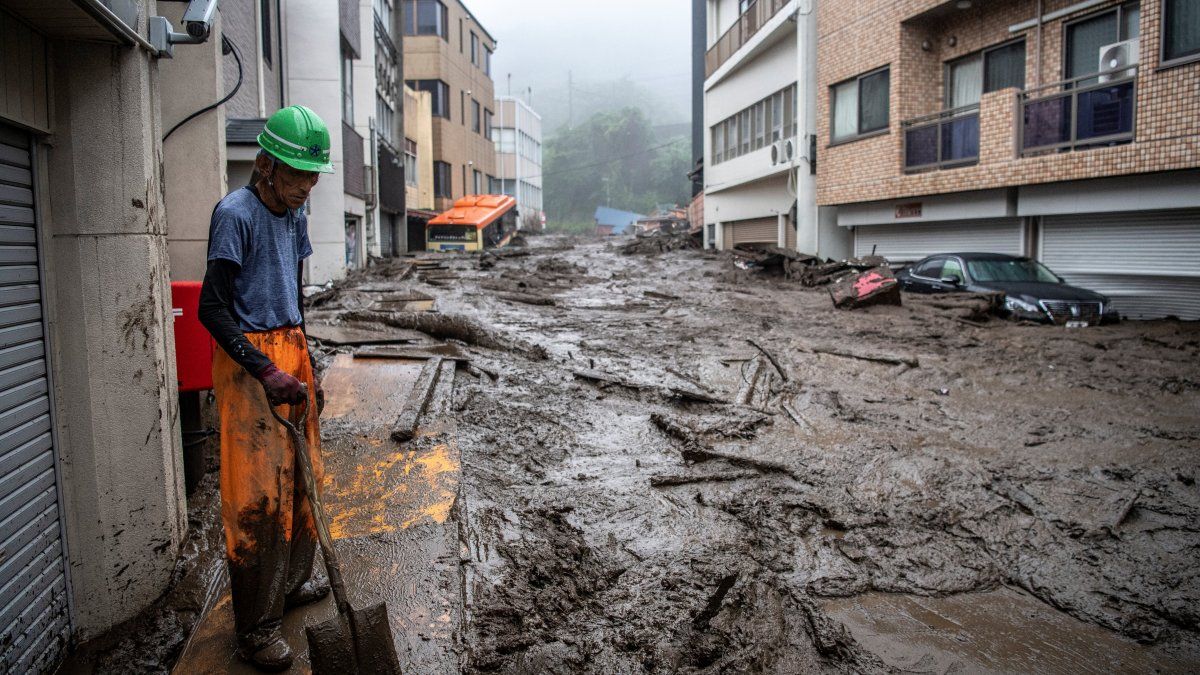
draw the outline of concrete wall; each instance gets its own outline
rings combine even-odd
[[[227,193],[225,129],[225,107],[221,106],[190,121],[175,132],[162,146],[164,188],[170,258],[171,280],[203,280],[206,265],[208,233],[212,208]],[[222,57],[220,38],[215,38],[202,45],[183,45],[176,48],[174,58],[159,61],[161,114],[164,129],[169,129],[188,116],[222,98],[227,92],[223,66],[234,57]],[[164,2],[159,11],[177,26],[187,5]],[[218,37],[223,27],[219,20],[213,34]]]
[[[331,158],[337,173],[323,176],[310,195],[309,235],[314,251],[306,266],[306,281],[316,285],[345,275],[344,195],[341,174],[343,167],[342,139],[339,133],[341,114],[340,61],[340,37],[338,31],[338,3],[330,0],[286,0],[285,49],[286,54],[288,103],[309,106],[322,118],[331,130]]]
[[[77,636],[84,640],[136,614],[161,594],[167,584],[186,524],[168,278],[168,250],[159,158],[158,65],[144,52],[133,48],[55,41],[52,46],[53,143],[40,149],[49,317],[56,413]]]
[[[263,42],[259,23],[261,11],[260,0],[221,0],[219,7],[225,34],[237,47],[243,61],[243,83],[237,94],[226,106],[228,116],[234,118],[257,118],[269,116],[273,111],[284,106],[280,72],[283,67],[281,56],[281,0],[268,0],[270,16],[262,17],[263,21],[269,20],[271,25],[269,50]],[[222,61],[224,81],[231,87],[237,80],[237,63],[231,56]],[[173,3],[164,3],[159,12],[166,11]]]
[[[404,90],[405,138],[416,142],[417,152],[418,173],[416,186],[406,186],[407,204],[410,209],[430,210],[434,209],[433,184],[433,137],[430,93],[414,91],[406,86]]]

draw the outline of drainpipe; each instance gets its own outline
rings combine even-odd
[[[1043,19],[1044,13],[1043,0],[1038,0],[1037,7],[1037,22],[1036,29],[1037,33],[1036,40],[1037,44],[1036,49],[1036,68],[1034,82],[1034,88],[1040,87],[1042,75],[1043,55]]]
[[[263,53],[263,42],[262,38],[264,26],[264,17],[261,10],[261,3],[254,3],[255,25],[255,50],[257,66],[256,71],[258,117],[266,118],[265,84],[264,79],[265,75]]]
[[[797,49],[798,59],[797,67],[796,142],[796,155],[803,160],[790,168],[796,183],[796,207],[797,249],[816,255],[821,253],[816,249],[818,225],[816,202],[816,177],[811,169],[816,160],[811,150],[815,146],[809,142],[810,136],[816,133],[816,94],[817,78],[816,69],[817,51],[815,6],[813,0],[802,3],[796,14]]]

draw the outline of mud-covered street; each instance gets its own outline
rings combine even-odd
[[[439,257],[445,269],[400,261],[371,269],[312,299],[311,322],[381,331],[420,328],[459,343],[469,359],[456,373],[451,412],[461,453],[462,484],[449,519],[460,535],[460,618],[439,668],[477,672],[800,672],[818,670],[941,672],[1185,672],[1200,664],[1198,560],[1200,492],[1195,483],[1200,437],[1200,326],[1177,322],[1131,323],[1078,330],[961,318],[952,304],[906,294],[903,306],[834,311],[826,291],[736,268],[726,256],[692,250],[625,256],[614,243],[537,236],[528,246],[483,256]],[[393,300],[417,293],[435,297],[432,314]]]

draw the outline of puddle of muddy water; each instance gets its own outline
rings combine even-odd
[[[861,644],[879,656],[890,667],[909,672],[962,673],[1046,673],[1053,674],[1139,672],[1181,673],[1192,672],[1192,664],[1162,647],[1146,647],[1095,626],[1078,621],[1017,590],[1002,587],[994,591],[963,594],[940,598],[878,593],[828,601],[823,605],[832,617],[844,624]]]

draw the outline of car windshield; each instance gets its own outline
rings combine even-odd
[[[968,261],[967,265],[971,277],[978,282],[1039,282],[1060,283],[1060,279],[1044,266],[1036,261],[1028,259],[985,259]]]

